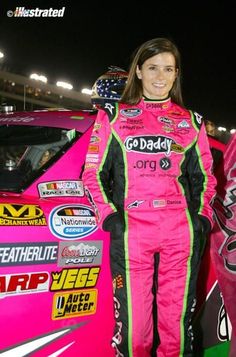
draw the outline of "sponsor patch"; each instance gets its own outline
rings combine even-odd
[[[132,125],[121,125],[118,127],[122,130],[139,130],[144,128],[144,126]]]
[[[174,143],[171,145],[171,150],[176,153],[180,153],[184,152],[184,149],[181,145]]]
[[[166,117],[160,116],[159,118],[158,116],[158,121],[165,124],[171,125],[175,124],[173,122],[173,120],[170,120],[172,119]]]
[[[153,102],[154,103],[150,102],[145,102],[145,107],[148,109],[167,109],[168,107],[168,103],[163,103],[159,102],[161,103]]]
[[[4,204],[0,204],[0,226],[10,226],[14,225],[19,226],[21,225],[26,226],[38,226],[47,225],[46,219],[44,214],[41,208],[37,205],[25,204],[26,205],[18,204],[10,204],[6,203]]]
[[[96,169],[98,165],[94,163],[86,163],[84,167],[86,169]]]
[[[90,144],[88,148],[88,153],[98,153],[99,151],[99,146],[94,144]]]
[[[188,120],[182,120],[177,126],[177,128],[182,128],[180,129],[184,128],[186,129],[190,128],[190,124],[186,121]]]
[[[95,135],[92,135],[90,138],[90,143],[92,144],[97,143],[101,141],[101,138]]]
[[[67,267],[85,265],[100,265],[102,260],[102,241],[89,241],[85,242],[74,243],[72,244],[69,242],[61,242],[59,245],[58,266]]]
[[[56,293],[53,298],[52,319],[55,320],[70,318],[74,318],[79,316],[83,316],[90,315],[95,313],[97,308],[97,289],[90,289],[88,290],[79,290],[71,292],[64,292]]]
[[[101,124],[97,123],[95,123],[93,128],[93,132],[95,132],[101,128],[103,126]]]
[[[49,291],[49,276],[48,272],[42,272],[31,272],[16,274],[12,274],[0,275],[0,298],[7,296],[36,293],[45,292]]]
[[[52,291],[57,291],[75,289],[90,287],[90,288],[95,286],[97,282],[100,270],[100,267],[85,267],[83,268],[64,269],[59,272],[52,272],[52,283],[50,289]]]
[[[98,163],[99,159],[99,155],[97,154],[87,154],[86,157],[86,163],[92,163],[90,162],[94,163]]]
[[[163,131],[164,131],[168,133],[175,131],[174,130],[174,128],[173,127],[168,125],[165,125],[162,127]]]
[[[142,110],[138,108],[126,108],[128,109],[124,109],[120,110],[120,114],[126,117],[132,118],[130,117],[136,117],[142,114]]]
[[[42,197],[61,197],[59,196],[68,197],[74,196],[79,197],[83,197],[84,195],[84,190],[83,183],[80,179],[80,181],[75,180],[72,180],[68,181],[56,181],[41,183],[38,186],[39,196]]]
[[[169,158],[165,158],[165,157],[161,159],[160,160],[159,165],[160,163],[160,168],[163,170],[168,170],[171,166],[171,162]]]
[[[0,244],[0,266],[16,266],[25,265],[46,264],[51,264],[57,262],[58,250],[58,243],[48,242],[27,242],[23,243],[4,243]]]
[[[131,136],[127,137],[124,144],[127,151],[140,152],[148,154],[159,153],[165,153],[166,155],[170,155],[171,151],[173,151],[173,144],[180,146],[173,140],[174,139],[164,136],[158,136],[146,135],[148,136],[142,135],[144,136]]]
[[[88,206],[84,205],[75,204],[73,205],[65,205],[59,206],[52,210],[49,216],[49,228],[53,235],[59,238],[72,240],[88,236],[97,229],[95,214],[92,209]]]

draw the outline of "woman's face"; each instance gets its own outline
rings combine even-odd
[[[163,52],[152,57],[146,60],[143,64],[141,68],[137,67],[136,72],[139,79],[141,79],[143,88],[143,95],[150,99],[157,100],[161,100],[167,98],[176,78],[177,74],[175,59],[172,53],[167,52]]]

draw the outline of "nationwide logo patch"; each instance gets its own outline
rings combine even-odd
[[[84,205],[75,204],[73,205],[64,205],[56,207],[50,214],[49,219],[49,227],[53,235],[59,238],[64,239],[69,239],[69,240],[81,238],[89,235],[97,229],[95,214],[91,207]]]

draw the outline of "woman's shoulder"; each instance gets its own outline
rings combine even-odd
[[[172,113],[176,116],[181,118],[182,117],[191,118],[192,114],[192,110],[183,106],[180,105],[173,102],[172,101],[172,106],[170,108],[170,112]]]

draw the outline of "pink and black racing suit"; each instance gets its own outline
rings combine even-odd
[[[106,105],[105,110],[99,110],[87,155],[83,177],[84,183],[102,228],[111,232],[110,256],[114,290],[114,305],[116,326],[112,342],[117,356],[132,357],[150,357],[153,341],[153,291],[153,277],[155,277],[157,313],[156,322],[160,342],[157,351],[159,357],[191,356],[192,350],[192,334],[191,319],[195,302],[195,288],[200,258],[201,242],[203,227],[210,229],[212,222],[212,210],[209,204],[215,193],[215,179],[211,172],[212,160],[204,125],[200,115],[184,109],[168,100],[155,102],[142,100],[138,105],[131,106],[119,103]],[[157,253],[159,259],[154,259]]]

